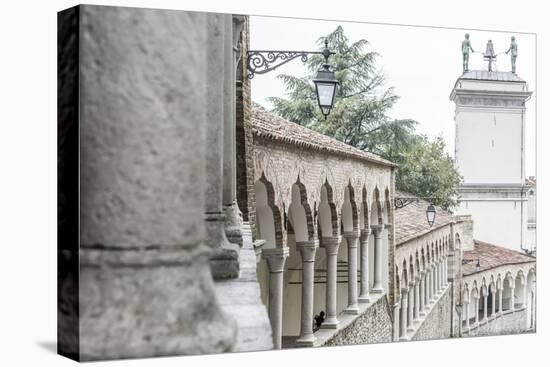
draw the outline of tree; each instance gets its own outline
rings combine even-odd
[[[451,210],[457,203],[457,189],[461,179],[453,164],[453,160],[445,151],[444,142],[440,137],[431,142],[426,136],[416,134],[415,129],[419,122],[409,119],[390,119],[387,114],[398,99],[393,87],[384,88],[385,76],[375,67],[376,59],[379,55],[373,51],[364,52],[369,45],[368,41],[363,39],[351,44],[345,35],[342,27],[338,26],[336,30],[325,37],[319,38],[318,43],[321,49],[326,38],[330,49],[337,53],[329,59],[339,83],[335,106],[326,120],[317,106],[315,89],[312,81],[325,59],[320,55],[313,55],[307,63],[308,73],[305,77],[299,78],[289,75],[278,75],[285,85],[288,98],[270,97],[274,113],[286,119],[315,130],[344,142],[362,150],[372,152],[399,165],[396,178],[397,190],[406,191],[418,196],[434,198],[433,203]]]
[[[411,134],[408,138],[404,139],[408,143],[401,145],[393,145],[389,144],[383,148],[382,156],[400,165],[396,175],[396,186],[398,190],[409,192],[421,197],[430,198],[433,204],[451,210],[457,205],[458,191],[462,178],[454,166],[453,160],[445,150],[445,144],[442,138],[438,137],[431,141],[424,135]]]
[[[287,93],[287,98],[272,97],[268,99],[273,103],[273,111],[278,115],[301,125],[306,126],[363,150],[370,150],[368,135],[380,128],[389,118],[385,115],[398,98],[394,93],[394,88],[383,89],[384,79],[383,73],[377,70],[375,63],[378,54],[372,51],[364,53],[364,49],[369,45],[367,40],[360,40],[350,45],[341,26],[327,36],[319,39],[318,43],[321,49],[326,38],[330,49],[337,53],[330,57],[329,61],[332,66],[339,84],[335,106],[326,120],[319,110],[316,99],[315,89],[311,81],[324,62],[323,55],[312,55],[306,64],[309,71],[307,76],[300,78],[289,75],[281,75],[277,77],[284,82]]]

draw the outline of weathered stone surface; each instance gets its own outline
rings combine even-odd
[[[451,309],[454,308],[451,302],[452,297],[451,288],[449,286],[439,299],[437,303],[433,305],[429,313],[414,335],[411,340],[424,340],[449,338],[451,334]]]
[[[334,337],[327,341],[324,345],[328,346],[362,344],[388,342],[392,342],[392,320],[389,311],[388,298],[384,296],[379,298],[376,302],[369,306],[366,312],[359,316],[352,324],[338,332]]]
[[[469,333],[463,336],[488,336],[512,334],[524,333],[529,331],[526,326],[527,324],[527,313],[525,308],[511,313],[506,313],[496,318],[492,319],[477,328],[472,328]]]
[[[223,315],[216,298],[208,260],[212,249],[204,245],[205,229],[204,217],[205,203],[206,64],[207,20],[215,21],[215,17],[202,13],[83,5],[81,9],[80,120],[80,213],[81,217],[80,330],[82,360],[223,352],[231,350],[236,338],[236,326],[233,320]],[[223,218],[219,222],[223,234]]]
[[[256,258],[252,244],[250,229],[249,225],[245,225],[243,232],[243,245],[239,258],[240,272],[238,278],[227,280],[219,280],[215,282],[216,291],[216,295],[224,313],[236,321],[237,325],[237,337],[233,351],[248,351],[271,350],[273,346],[271,327],[266,308],[261,300],[260,288],[256,274]]]
[[[106,244],[124,247],[147,246],[154,244],[197,244],[204,236],[203,218],[197,211],[204,203],[204,127],[206,103],[204,91],[205,59],[205,15],[200,13],[115,7],[81,6],[81,67],[80,71],[81,125],[80,135],[81,141],[81,241],[85,244]],[[183,60],[194,68],[182,67]]]
[[[81,360],[89,360],[187,354],[214,353],[230,351],[236,333],[234,320],[223,316],[217,303],[211,278],[207,265],[207,253],[203,251],[203,255],[191,254],[188,262],[158,266],[137,265],[115,266],[100,266],[84,265],[81,274]]]

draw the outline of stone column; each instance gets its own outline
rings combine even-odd
[[[314,285],[314,264],[316,251],[319,245],[317,240],[311,240],[309,241],[304,241],[296,242],[296,245],[300,252],[302,259],[302,293],[301,316],[301,326],[300,335],[296,342],[299,346],[313,346],[316,339],[313,334],[313,307]]]
[[[404,287],[401,291],[401,297],[400,328],[399,337],[400,335],[400,340],[402,340],[406,339],[407,324],[408,314],[408,289]]]
[[[369,256],[368,245],[369,241],[370,229],[361,231],[360,246],[360,293],[358,299],[359,303],[370,303],[369,286]]]
[[[382,239],[383,225],[375,225],[370,227],[374,233],[374,239],[375,237],[374,246],[374,258],[375,256],[373,286],[372,293],[383,293],[384,291],[382,280]]]
[[[486,321],[487,319],[487,311],[488,299],[487,301],[488,296],[486,292],[483,296],[483,317],[482,321]]]
[[[224,14],[225,22],[224,44],[225,50],[224,81],[224,114],[223,169],[224,180],[223,183],[223,208],[226,216],[225,221],[225,229],[226,235],[231,242],[236,243],[242,246],[242,223],[241,214],[236,201],[236,143],[235,98],[236,94],[235,90],[237,65],[236,60],[238,56],[238,45],[239,35],[243,28],[244,22],[235,21],[233,16],[229,14]]]
[[[444,284],[446,287],[449,283],[448,282],[448,257],[446,256],[443,261],[443,276]]]
[[[469,332],[470,328],[470,324],[469,307],[469,301],[467,300],[464,301],[465,314],[466,324],[465,331],[468,332]]]
[[[335,329],[339,323],[337,316],[337,256],[339,247],[341,240],[341,236],[334,236],[332,237],[322,237],[321,242],[321,247],[325,248],[327,265],[326,294],[326,318],[321,327],[322,328]]]
[[[437,295],[440,293],[441,289],[441,264],[439,260],[436,264],[435,269],[435,294]]]
[[[527,288],[527,284],[525,284],[523,288],[523,293],[521,302],[521,307],[526,307],[527,305],[527,294],[528,296]]]
[[[492,304],[491,317],[493,318],[495,317],[496,309],[495,311],[496,305],[496,294],[495,289],[493,286],[492,299]]]
[[[474,296],[474,301],[475,319],[474,323],[476,327],[479,326],[479,295],[475,297]]]
[[[223,18],[213,14],[153,9],[81,5],[61,13],[59,35],[60,69],[59,80],[61,109],[58,122],[61,128],[59,142],[60,184],[76,183],[68,188],[76,193],[61,191],[59,220],[77,224],[70,233],[60,232],[59,241],[69,240],[75,248],[67,254],[78,261],[76,292],[78,333],[73,336],[78,346],[72,357],[81,361],[230,352],[236,340],[236,322],[222,312],[217,299],[209,265],[210,247],[205,246],[205,186],[210,184],[205,171],[207,158],[222,158],[211,154],[206,138],[211,122],[221,125],[221,117],[206,119],[209,104],[219,113],[222,107],[220,78],[223,66]],[[74,116],[66,116],[65,103],[74,103]],[[69,24],[62,24],[69,11],[74,15]],[[67,102],[65,93],[74,93],[77,99]],[[206,90],[209,85],[220,90],[219,95]],[[59,353],[67,353],[61,339]]]
[[[444,279],[444,260],[445,259],[441,258],[439,266],[439,287],[441,291],[443,290],[445,282]]]
[[[357,298],[358,293],[357,270],[357,254],[359,233],[353,232],[347,232],[343,234],[347,242],[348,256],[348,304],[344,311],[347,314],[359,314],[358,300]]]
[[[426,299],[425,290],[425,271],[421,271],[420,273],[419,296],[419,316],[422,316],[421,317],[426,315],[425,308],[425,297]]]
[[[418,324],[419,313],[420,307],[420,277],[416,277],[415,279],[414,294],[414,301],[415,299],[414,306],[414,310],[413,319],[416,325],[417,324]]]
[[[269,316],[272,328],[274,347],[276,349],[281,349],[282,335],[282,323],[283,301],[284,275],[284,270],[286,259],[289,254],[289,250],[287,246],[282,248],[272,248],[262,250],[262,257],[266,259],[270,275],[269,280]]]
[[[515,309],[514,301],[515,293],[515,287],[513,286],[511,287],[510,288],[510,310],[514,311]]]
[[[430,304],[434,303],[435,289],[435,274],[434,272],[435,266],[432,264],[430,268],[430,275],[429,273],[430,279],[430,300]]]
[[[424,304],[426,312],[429,308],[430,298],[430,284],[429,267],[426,271],[425,269],[424,280],[424,286],[425,300]]]
[[[433,292],[432,297],[435,299],[437,295],[438,291],[438,287],[437,285],[438,281],[437,268],[437,264],[436,262],[433,266],[432,272],[433,278]]]
[[[501,315],[503,310],[502,301],[503,292],[503,288],[499,288],[498,291],[498,314]]]
[[[399,300],[397,303],[393,305],[393,329],[392,340],[394,341],[398,341],[399,339],[400,319],[400,305]]]
[[[414,282],[409,283],[408,294],[408,305],[407,326],[407,331],[413,331],[413,320],[414,298],[414,286],[415,286]]]
[[[206,193],[205,218],[206,222],[207,244],[213,251],[211,258],[211,270],[214,278],[231,278],[238,277],[239,271],[238,257],[239,253],[239,246],[228,241],[225,231],[225,215],[222,211],[222,202],[224,183],[224,126],[230,118],[227,104],[227,97],[224,93],[224,88],[229,88],[226,72],[229,72],[229,79],[233,79],[232,66],[226,71],[226,56],[229,51],[229,60],[234,56],[231,47],[231,34],[225,35],[231,15],[213,14],[208,16],[211,21],[208,28],[209,41],[207,42],[208,54],[206,79],[206,86],[208,105],[206,109],[206,147]],[[223,82],[220,86],[220,77]]]

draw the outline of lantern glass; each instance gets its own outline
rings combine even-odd
[[[321,109],[326,109],[329,111],[333,107],[333,103],[336,86],[336,83],[318,82],[316,84],[317,88],[318,102]]]
[[[436,214],[435,206],[434,208],[433,204],[430,204],[427,209],[426,212],[427,220],[430,227],[434,225]]]

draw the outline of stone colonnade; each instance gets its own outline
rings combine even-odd
[[[462,317],[463,331],[467,333],[483,324],[491,321],[505,313],[523,309],[529,306],[533,306],[533,310],[529,310],[534,313],[533,299],[529,300],[529,295],[535,293],[534,278],[534,268],[529,267],[531,263],[525,263],[528,265],[524,269],[517,271],[515,275],[510,272],[504,272],[498,269],[492,269],[492,271],[485,271],[481,276],[474,274],[469,276],[464,279],[463,289],[463,301],[464,305]],[[529,327],[533,327],[534,322],[529,322]],[[478,279],[482,285],[478,285]]]
[[[448,259],[450,252],[450,243],[449,236],[445,235],[430,245],[424,245],[415,250],[414,243],[406,243],[398,250],[402,255],[396,257],[402,259],[401,268],[395,267],[399,278],[398,289],[399,295],[394,306],[394,341],[401,340],[409,340],[411,335],[419,326],[422,318],[426,316],[439,298],[449,285],[448,278]],[[409,255],[410,251],[416,252]]]

